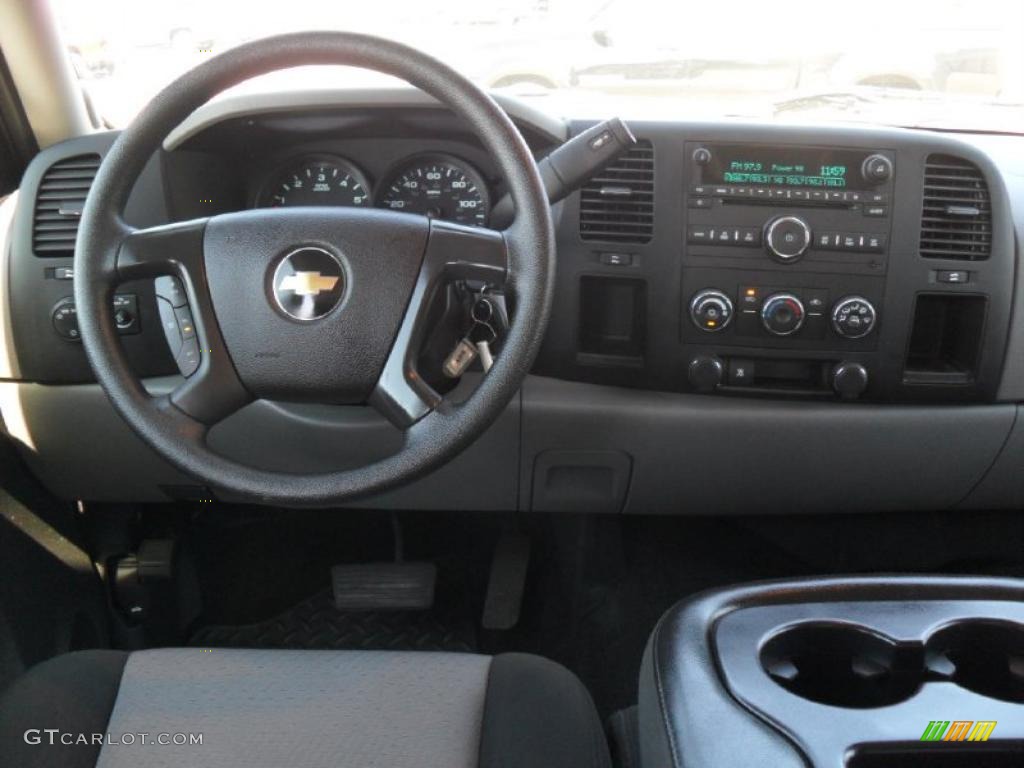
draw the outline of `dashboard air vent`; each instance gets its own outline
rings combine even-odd
[[[585,241],[640,244],[649,242],[653,234],[654,210],[654,151],[650,141],[641,141],[635,146],[592,179],[582,188],[580,198],[580,236]]]
[[[953,156],[933,154],[928,157],[925,168],[924,197],[920,238],[920,253],[922,257],[964,260],[984,260],[990,256],[992,233],[991,207],[988,187],[980,169],[966,160]]]
[[[33,226],[33,250],[38,256],[53,257],[73,255],[80,217],[88,193],[100,163],[100,155],[90,154],[60,160],[48,169],[41,180],[35,206]]]

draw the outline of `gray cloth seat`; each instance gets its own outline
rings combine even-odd
[[[234,768],[515,768],[530,766],[609,768],[608,747],[593,702],[580,681],[562,666],[536,656],[513,653],[491,657],[468,654],[417,652],[159,649],[136,652],[84,651],[57,657],[35,667],[0,695],[0,765],[73,768]]]

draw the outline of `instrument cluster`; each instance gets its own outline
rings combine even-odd
[[[429,153],[405,158],[390,169],[374,185],[367,173],[349,159],[337,155],[317,154],[294,158],[270,176],[257,198],[257,207],[308,206],[372,206],[423,215],[471,226],[486,227],[491,205],[490,193],[484,177],[472,164],[452,154]]]

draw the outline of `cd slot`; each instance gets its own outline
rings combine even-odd
[[[786,200],[787,208],[796,208],[800,207],[826,209],[835,209],[855,211],[860,209],[860,204],[841,201],[815,201],[795,198]],[[772,198],[766,199],[765,198],[725,198],[721,200],[722,206],[731,206],[740,205],[747,206],[751,205],[760,206],[775,206],[779,205],[779,200]]]

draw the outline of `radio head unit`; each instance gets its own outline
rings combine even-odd
[[[812,263],[820,271],[883,274],[888,247],[895,158],[893,151],[849,148],[688,142],[689,170],[686,241],[688,261],[742,260],[751,266],[791,265],[800,262]]]
[[[853,190],[870,191],[885,183],[892,174],[892,164],[888,157],[881,153],[861,150],[812,147],[788,147],[732,144],[698,147],[694,157],[699,176],[698,183],[713,185],[735,185],[749,187],[803,188],[809,190]]]

